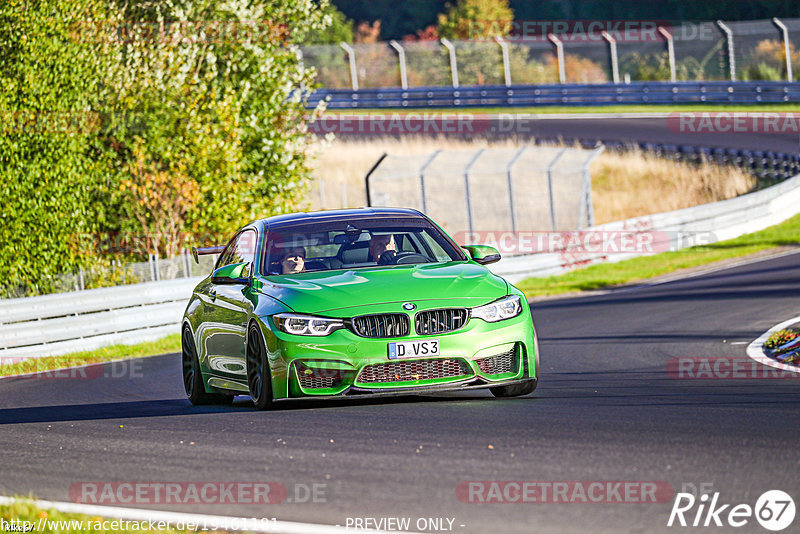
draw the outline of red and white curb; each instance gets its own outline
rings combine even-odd
[[[800,373],[800,367],[794,365],[781,363],[765,355],[763,351],[763,345],[772,333],[783,329],[800,321],[800,315],[782,322],[774,326],[765,332],[748,346],[746,350],[748,357],[762,364],[783,370]]]
[[[95,505],[0,496],[0,504],[30,503],[44,510],[56,510],[61,512],[104,517],[122,520],[163,522],[172,525],[182,524],[207,525],[214,525],[216,530],[265,533],[296,534],[339,534],[354,530],[340,526],[284,521],[269,519],[247,518],[199,514]],[[387,534],[383,531],[358,529],[366,534]]]

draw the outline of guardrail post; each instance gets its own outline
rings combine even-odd
[[[440,41],[447,49],[449,53],[451,70],[452,86],[455,90],[459,87],[459,83],[458,74],[456,53],[454,45],[446,38],[442,38]]]
[[[504,77],[505,84],[507,87],[512,85],[511,73],[510,68],[510,60],[508,47],[508,43],[502,38],[498,36],[495,36],[495,40],[501,48],[503,61]]]
[[[464,169],[465,190],[468,225],[470,233],[473,234],[473,217],[471,203],[471,198],[469,184],[469,170],[485,150],[483,148],[479,150],[467,164]]]
[[[191,276],[191,264],[189,259],[189,255],[185,249],[182,254],[184,273],[186,278],[190,278]]]
[[[551,228],[554,232],[557,228],[556,215],[554,205],[554,200],[552,178],[552,169],[553,167],[568,149],[569,148],[563,148],[548,165],[547,170],[547,178],[549,202],[550,206]]]
[[[674,49],[674,40],[672,34],[663,27],[659,26],[658,29],[659,33],[665,38],[667,46],[668,59],[670,71],[670,80],[673,84],[677,81],[676,76],[676,65]]]
[[[718,27],[725,33],[727,42],[727,53],[729,61],[730,77],[730,81],[736,81],[736,68],[735,61],[734,38],[732,30],[722,21],[718,19],[717,23]]]
[[[788,82],[793,82],[793,73],[791,59],[791,51],[788,30],[784,23],[775,17],[771,20],[779,29],[781,31],[784,48],[785,62]]]
[[[420,187],[422,207],[422,212],[427,214],[427,203],[426,198],[424,178],[424,174],[427,169],[433,162],[436,158],[443,150],[439,149],[434,152],[431,156],[422,166],[419,171]]]
[[[348,54],[350,71],[352,90],[357,92],[359,89],[356,60],[355,53],[354,49],[347,43],[341,41],[340,45],[345,51]]]
[[[516,233],[516,221],[514,203],[514,198],[512,178],[512,167],[528,147],[524,146],[517,151],[509,162],[506,168],[507,186],[508,186],[509,204],[511,227],[512,231]]]
[[[405,52],[402,46],[395,40],[391,40],[389,43],[392,48],[397,51],[398,55],[399,64],[401,81],[401,87],[404,89],[408,89],[406,60]]]
[[[549,33],[547,36],[550,41],[554,44],[556,49],[558,69],[559,75],[559,80],[562,84],[566,83],[565,66],[565,59],[564,55],[563,42],[557,37],[553,33]]]
[[[591,177],[589,167],[593,162],[605,149],[605,145],[600,145],[589,157],[584,163],[582,167],[583,178],[582,189],[582,198],[579,215],[579,225],[581,225],[585,216],[588,228],[594,226],[594,219],[593,204],[591,196]]]
[[[614,83],[617,84],[619,83],[619,74],[618,63],[617,46],[616,39],[612,36],[606,31],[602,31],[601,34],[604,39],[608,42],[610,54],[611,62],[612,78]]]

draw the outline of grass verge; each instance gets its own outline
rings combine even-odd
[[[600,106],[543,106],[497,107],[429,108],[412,109],[406,108],[378,109],[327,109],[326,114],[360,115],[377,114],[444,114],[448,115],[459,114],[579,114],[602,113],[651,113],[690,112],[800,112],[800,106],[796,103],[773,103],[767,104],[740,105],[706,104],[654,105],[622,105]]]
[[[52,356],[9,362],[0,356],[0,376],[10,376],[34,372],[45,372],[75,366],[112,361],[179,352],[181,347],[180,334],[176,333],[159,340],[132,345],[114,345],[90,351],[85,351],[58,356]]]
[[[712,244],[636,258],[615,263],[600,264],[574,270],[565,274],[542,278],[529,278],[515,284],[529,297],[552,295],[600,289],[646,280],[658,276],[734,258],[742,257],[758,252],[785,246],[797,246],[800,242],[800,215],[796,215],[782,223],[754,233],[744,235],[737,238]]]
[[[194,532],[196,530],[177,530],[156,522],[157,528],[151,530],[149,521],[119,520],[103,517],[61,512],[53,509],[47,510],[40,508],[33,502],[26,500],[21,500],[8,504],[0,504],[0,517],[4,522],[3,526],[7,532],[19,532],[56,533],[63,534],[91,532],[96,533],[120,533],[125,534],[135,532],[139,534],[172,534]]]

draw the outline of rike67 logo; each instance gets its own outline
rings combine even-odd
[[[795,504],[791,496],[780,490],[769,490],[761,495],[756,501],[754,506],[747,504],[730,504],[719,501],[720,493],[716,492],[711,495],[704,494],[697,497],[691,493],[677,493],[667,525],[672,526],[690,527],[728,526],[736,528],[750,524],[753,519],[764,528],[771,531],[781,531],[792,525],[796,514]]]

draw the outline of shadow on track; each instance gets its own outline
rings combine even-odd
[[[238,397],[233,405],[193,406],[187,400],[179,399],[46,406],[0,409],[0,426],[11,424],[141,418],[172,416],[191,416],[241,412],[270,414],[307,409],[314,410],[387,404],[438,403],[474,401],[489,402],[507,400],[483,396],[476,396],[474,390],[460,395],[424,396],[404,396],[364,399],[347,398],[331,400],[284,401],[276,403],[272,409],[264,412],[257,412],[247,395]],[[532,400],[536,397],[525,397]]]

